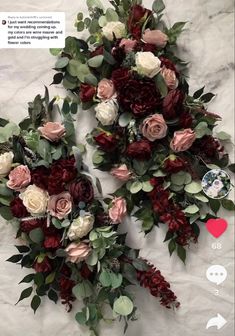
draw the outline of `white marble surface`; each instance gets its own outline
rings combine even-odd
[[[129,230],[128,240],[131,245],[142,248],[142,255],[158,265],[167,279],[171,281],[172,287],[181,302],[181,307],[176,313],[162,309],[156,300],[143,289],[134,289],[136,296],[136,302],[139,307],[139,320],[130,324],[126,336],[167,336],[171,335],[204,336],[210,335],[231,336],[234,330],[233,317],[233,294],[234,222],[231,214],[222,211],[221,215],[228,220],[229,226],[225,234],[218,240],[222,245],[222,250],[212,250],[211,245],[215,240],[202,227],[199,245],[190,249],[186,267],[175,257],[169,258],[167,247],[162,242],[165,233],[163,228],[155,230],[146,239],[140,232],[139,225],[129,220],[123,225],[123,230]],[[190,63],[189,73],[192,92],[203,85],[217,94],[216,98],[210,105],[210,111],[220,114],[224,120],[217,128],[234,134],[234,84],[234,46],[233,33],[234,29],[233,0],[165,0],[167,7],[166,19],[171,25],[176,21],[188,21],[187,29],[180,39],[181,56]],[[48,301],[43,303],[35,317],[30,309],[26,300],[17,306],[14,305],[23,286],[17,284],[27,272],[5,261],[10,256],[15,253],[14,245],[14,233],[11,227],[0,219],[0,333],[4,336],[85,336],[89,334],[79,328],[73,318],[75,311],[68,315],[60,304],[56,306]],[[54,59],[45,49],[37,50],[14,50],[0,50],[0,116],[19,121],[27,114],[27,103],[39,92],[43,93],[43,84],[48,85],[52,79]],[[76,34],[73,25],[77,11],[85,11],[85,1],[48,0],[20,0],[16,1],[0,0],[0,11],[64,11],[66,15],[66,24],[67,34]],[[205,274],[207,268],[213,264],[220,264],[225,266],[228,272],[227,280],[219,288],[219,296],[214,296],[214,290],[218,288],[207,280]],[[88,112],[78,114],[78,138],[83,142],[86,133],[95,123],[94,117]],[[229,322],[218,332],[214,327],[206,331],[205,327],[208,319],[216,315],[218,312]],[[101,335],[122,336],[124,327],[117,323],[111,326],[103,325]],[[102,177],[105,193],[113,191],[116,185],[108,175],[95,171],[96,175]],[[65,96],[64,90],[60,87],[52,87],[50,93]],[[151,1],[145,0],[145,5],[149,6]],[[90,162],[89,154],[86,162]],[[233,147],[228,147],[231,153]]]

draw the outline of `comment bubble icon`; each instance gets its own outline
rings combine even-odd
[[[227,271],[223,266],[219,265],[212,265],[207,269],[206,276],[209,281],[218,285],[222,284],[226,279],[227,277]]]

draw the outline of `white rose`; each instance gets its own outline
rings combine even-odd
[[[158,74],[161,70],[161,62],[159,58],[155,56],[152,52],[138,52],[136,55],[136,62],[137,72],[142,75],[147,77],[152,78]]]
[[[11,152],[7,152],[5,153],[0,155],[0,178],[6,177],[10,171],[11,170],[11,166],[13,161],[14,154]]]
[[[46,213],[49,196],[48,193],[35,185],[30,185],[20,194],[20,198],[22,199],[24,205],[28,211],[29,212],[33,215],[42,215]]]
[[[102,30],[103,34],[108,40],[112,41],[114,37],[113,34],[114,34],[117,39],[124,37],[126,34],[126,29],[124,24],[118,21],[116,22],[111,21],[113,22],[108,22],[103,28]]]
[[[96,113],[96,117],[101,123],[104,126],[112,125],[116,120],[118,115],[118,107],[117,103],[113,100],[108,100],[110,101],[105,101],[98,104],[95,108]]]
[[[95,219],[93,215],[89,214],[85,215],[86,216],[76,218],[72,223],[69,229],[68,234],[68,238],[71,240],[75,240],[79,238],[81,238],[85,236],[92,230]]]

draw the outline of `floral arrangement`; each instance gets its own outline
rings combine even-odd
[[[84,301],[84,308],[75,315],[77,322],[90,328],[92,335],[98,335],[98,323],[102,319],[124,318],[126,329],[130,320],[134,320],[136,308],[133,302],[133,297],[126,287],[130,285],[139,285],[148,289],[152,295],[159,298],[161,305],[167,308],[179,307],[179,303],[169,284],[153,265],[139,257],[139,251],[129,248],[125,243],[125,236],[117,233],[118,226],[126,212],[126,201],[121,197],[115,197],[105,204],[99,193],[99,183],[89,172],[82,159],[84,148],[81,144],[76,145],[75,132],[72,115],[66,111],[66,103],[60,108],[55,99],[49,101],[47,88],[44,97],[36,96],[33,102],[29,103],[29,116],[18,125],[0,118],[0,214],[7,221],[12,223],[17,232],[16,238],[20,239],[21,244],[16,246],[18,252],[7,260],[31,271],[20,282],[29,286],[21,292],[18,302],[31,296],[31,306],[35,313],[45,296],[56,303],[60,299],[70,312],[75,299]],[[62,121],[58,122],[51,121],[52,111],[57,111]],[[104,308],[108,305],[112,312],[111,316]]]
[[[51,49],[51,53],[58,56],[55,66],[56,73],[53,80],[54,85],[62,82],[64,87],[72,92],[74,104],[80,104],[83,110],[93,107],[98,124],[87,137],[87,142],[97,148],[93,157],[94,165],[100,170],[109,172],[115,178],[121,181],[123,185],[113,194],[126,200],[128,213],[142,221],[142,230],[147,234],[156,226],[163,224],[168,228],[165,240],[168,244],[170,255],[175,251],[184,263],[186,256],[186,247],[197,242],[200,233],[199,222],[205,222],[210,218],[215,218],[221,205],[228,210],[235,210],[233,201],[225,198],[220,200],[208,197],[203,191],[201,181],[206,172],[212,169],[229,169],[234,172],[234,164],[229,165],[229,159],[222,142],[229,141],[230,136],[224,132],[213,133],[214,128],[220,120],[220,116],[207,110],[207,105],[215,95],[206,92],[204,87],[191,94],[184,74],[187,63],[176,56],[177,39],[184,28],[186,22],[177,22],[169,29],[162,18],[165,6],[162,0],[154,0],[151,10],[143,7],[141,0],[114,0],[109,3],[113,6],[105,9],[100,0],[87,0],[90,17],[83,18],[83,13],[79,13],[75,24],[79,33],[87,28],[89,35],[87,39],[68,36],[64,50]]]

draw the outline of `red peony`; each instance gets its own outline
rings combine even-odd
[[[40,262],[35,262],[33,266],[36,272],[39,273],[43,273],[50,272],[52,270],[52,266],[49,258],[47,257],[45,257],[42,262],[38,263]]]
[[[118,68],[112,72],[112,80],[116,89],[116,90],[120,90],[124,85],[131,77],[131,73],[130,73],[129,69],[125,68]]]
[[[155,84],[151,81],[144,81],[132,79],[126,82],[119,92],[118,99],[120,105],[124,111],[131,111],[136,118],[145,116],[150,114],[154,114],[159,107],[161,103],[160,94],[157,92]]]
[[[45,237],[44,242],[43,244],[46,249],[56,249],[60,246],[61,242],[61,238],[60,234],[56,234],[54,235],[50,235]]]
[[[94,96],[95,96],[96,90],[96,88],[95,87],[88,84],[81,84],[80,89],[79,96],[81,101],[85,103],[88,102],[92,101]]]
[[[105,152],[112,152],[116,149],[117,145],[117,139],[112,135],[108,135],[107,133],[103,132],[94,137],[94,138],[99,147]]]
[[[28,233],[34,229],[36,228],[43,227],[45,224],[45,220],[43,219],[28,219],[30,220],[21,221],[20,226],[21,231],[27,233]]]
[[[11,211],[14,217],[19,218],[21,218],[29,216],[29,214],[27,210],[23,204],[22,200],[18,197],[16,197],[11,201],[10,206]]]
[[[77,203],[82,202],[89,203],[93,200],[94,196],[94,192],[92,184],[88,179],[84,178],[81,178],[76,181],[72,182],[69,186],[69,191],[72,197],[74,202]]]
[[[163,168],[167,173],[171,174],[176,173],[180,171],[185,169],[187,166],[187,162],[181,158],[180,157],[172,156],[164,161]]]
[[[48,181],[50,173],[50,169],[47,168],[43,166],[41,166],[31,171],[31,178],[32,184],[34,184],[38,187],[44,190],[47,190],[48,186]]]
[[[149,141],[147,140],[141,140],[139,141],[134,142],[130,144],[129,144],[126,150],[126,155],[131,158],[133,159],[142,160],[140,161],[149,160],[151,157],[151,145]]]
[[[168,94],[163,100],[162,111],[165,120],[173,119],[178,117],[184,112],[184,108],[183,104],[185,96],[183,92],[178,89],[174,89],[176,90],[170,90]]]
[[[128,21],[128,27],[129,31],[135,39],[141,39],[142,33],[142,27],[145,22],[147,19],[152,13],[151,11],[139,5],[134,5],[131,9],[131,10]]]

